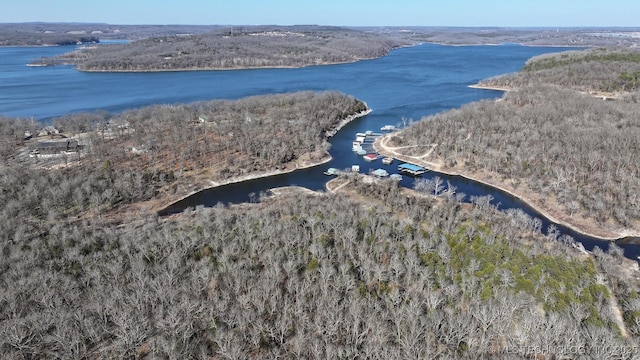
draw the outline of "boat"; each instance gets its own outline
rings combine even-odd
[[[388,165],[392,164],[394,159],[391,157],[386,157],[382,159],[382,163],[386,165]]]
[[[352,146],[352,147],[354,151],[358,149],[359,148],[361,148],[361,142],[357,141],[353,141]]]
[[[393,125],[383,125],[385,126],[381,127],[381,131],[392,131],[396,130],[396,127]]]
[[[375,154],[367,154],[363,156],[364,160],[369,161],[373,161],[377,159],[379,157]]]
[[[371,174],[376,177],[378,177],[380,178],[389,176],[388,172],[384,169],[377,169],[373,171],[372,170]]]
[[[416,165],[407,163],[402,164],[398,166],[398,171],[409,174],[413,176],[418,176],[423,174],[428,171],[427,170],[426,168]]]
[[[402,175],[398,174],[391,174],[390,177],[391,180],[397,181],[401,181],[402,179]]]
[[[366,155],[367,153],[367,151],[361,148],[357,150],[356,149],[356,153],[359,155]]]
[[[355,141],[361,143],[365,142],[366,138],[366,135],[364,134],[358,134]]]
[[[351,170],[351,171],[355,173],[359,173],[360,169],[360,166],[358,165],[352,165]]]

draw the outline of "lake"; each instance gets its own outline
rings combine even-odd
[[[482,79],[519,70],[529,58],[536,55],[565,50],[569,48],[529,47],[514,45],[488,46],[446,46],[430,44],[394,50],[386,57],[347,64],[318,66],[295,69],[262,69],[223,71],[165,72],[157,73],[87,73],[75,71],[71,66],[43,67],[28,67],[27,64],[42,56],[52,56],[71,50],[75,47],[0,48],[0,114],[6,116],[32,118],[47,121],[67,113],[102,110],[113,112],[153,104],[187,103],[200,100],[223,99],[236,99],[247,96],[308,90],[338,90],[367,102],[373,113],[348,125],[331,139],[333,160],[328,164],[287,174],[230,185],[199,194],[176,205],[175,210],[200,204],[211,206],[219,203],[248,201],[251,193],[258,194],[274,187],[290,185],[301,185],[315,190],[322,189],[329,178],[322,174],[329,167],[342,169],[358,163],[363,173],[383,166],[378,162],[365,162],[350,150],[356,132],[377,131],[386,124],[394,125],[458,107],[470,102],[501,97],[502,92],[468,88]],[[424,177],[439,176],[469,196],[490,194],[500,209],[521,208],[531,216],[542,217],[516,199],[489,187],[457,177],[428,173]],[[597,246],[607,249],[608,243],[577,234],[559,225],[562,233],[572,236],[590,250]],[[640,246],[622,243],[627,257],[634,259],[640,254]],[[405,176],[402,185],[412,187],[413,180]],[[544,219],[542,229],[547,229],[550,223]]]

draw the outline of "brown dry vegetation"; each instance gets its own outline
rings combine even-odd
[[[441,164],[442,171],[461,173],[515,193],[552,217],[584,232],[612,238],[638,234],[640,227],[640,204],[636,195],[640,190],[638,159],[640,152],[638,140],[640,133],[638,93],[628,93],[638,85],[632,74],[640,69],[637,52],[600,50],[581,53],[559,54],[531,60],[519,74],[482,81],[482,85],[512,88],[501,100],[470,104],[459,109],[429,117],[391,138],[392,146],[403,147],[399,152],[413,157],[423,155],[415,145],[437,144],[431,154],[421,160]],[[615,91],[621,95],[617,101],[606,101],[580,93],[604,90]]]
[[[392,181],[363,181],[356,175],[336,194],[308,194],[295,191],[254,204],[196,209],[162,218],[151,212],[129,212],[116,221],[107,217],[130,204],[158,197],[163,188],[180,194],[180,187],[224,162],[229,171],[207,174],[212,180],[281,167],[324,149],[323,140],[346,117],[367,109],[361,101],[335,93],[301,93],[237,101],[149,107],[114,115],[104,113],[82,114],[55,120],[68,133],[100,128],[89,137],[87,155],[60,169],[44,168],[44,160],[30,165],[15,149],[24,143],[24,130],[34,125],[17,119],[1,119],[0,227],[0,358],[359,358],[573,358],[581,356],[637,359],[640,333],[640,278],[615,244],[605,253],[597,249],[588,257],[572,247],[572,239],[552,231],[541,235],[539,223],[520,210],[498,213],[487,197],[477,197],[467,206],[451,191],[438,192],[439,198],[401,189]],[[607,184],[629,186],[628,190],[587,188],[597,197],[622,196],[638,189],[626,171],[637,172],[621,149],[632,148],[637,159],[636,121],[625,112],[637,104],[600,102],[559,89],[545,88],[511,93],[502,102],[474,104],[438,117],[414,125],[415,139],[403,132],[391,139],[394,146],[419,143],[419,156],[439,158],[444,167],[475,166],[481,170],[484,151],[495,158],[486,165],[492,171],[507,169],[504,179],[532,170],[516,160],[539,161],[555,174],[555,159],[576,143],[578,130],[585,130],[585,139],[598,138],[597,176],[609,175]],[[573,191],[573,178],[585,180],[583,172],[575,171],[553,191]],[[425,134],[435,129],[452,142],[426,141]],[[529,137],[545,149],[539,157],[530,147]],[[572,163],[581,164],[581,154],[568,152]],[[635,215],[633,207],[623,209],[627,217]]]
[[[385,55],[393,48],[410,44],[409,42],[388,37],[379,33],[373,33],[344,28],[321,26],[261,26],[257,27],[237,27],[217,31],[201,35],[155,37],[126,44],[100,46],[69,53],[57,58],[39,60],[43,64],[73,63],[80,71],[161,71],[279,67],[299,67],[313,65],[353,62],[358,60],[375,58]]]
[[[296,93],[246,98],[236,101],[222,101],[201,102],[185,105],[160,105],[125,111],[118,115],[101,112],[90,114],[75,114],[52,120],[69,137],[82,132],[79,141],[86,146],[80,153],[53,159],[27,157],[24,148],[37,147],[35,139],[23,143],[24,131],[33,123],[14,119],[2,119],[4,137],[2,141],[6,175],[3,179],[3,196],[4,200],[32,203],[33,209],[42,209],[26,217],[55,212],[54,218],[83,214],[89,210],[91,214],[114,213],[125,217],[120,206],[142,202],[149,211],[197,190],[236,178],[291,170],[299,166],[307,166],[328,159],[326,137],[347,119],[367,112],[366,104],[346,95],[334,92],[302,92]],[[43,188],[50,194],[46,199],[38,197]],[[24,190],[29,194],[27,201],[21,194]],[[45,182],[57,185],[46,187]]]

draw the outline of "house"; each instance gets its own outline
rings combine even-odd
[[[82,146],[78,142],[76,139],[62,139],[64,140],[52,141],[44,141],[33,143],[31,152],[32,156],[45,156],[58,155],[71,152],[76,152],[80,150]]]

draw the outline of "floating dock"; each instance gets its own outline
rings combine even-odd
[[[341,174],[341,171],[335,168],[328,168],[324,173],[325,175],[330,176],[336,176]]]
[[[423,174],[428,171],[426,168],[417,165],[406,163],[402,164],[398,166],[398,171],[401,172],[406,173],[413,176],[418,176]]]

